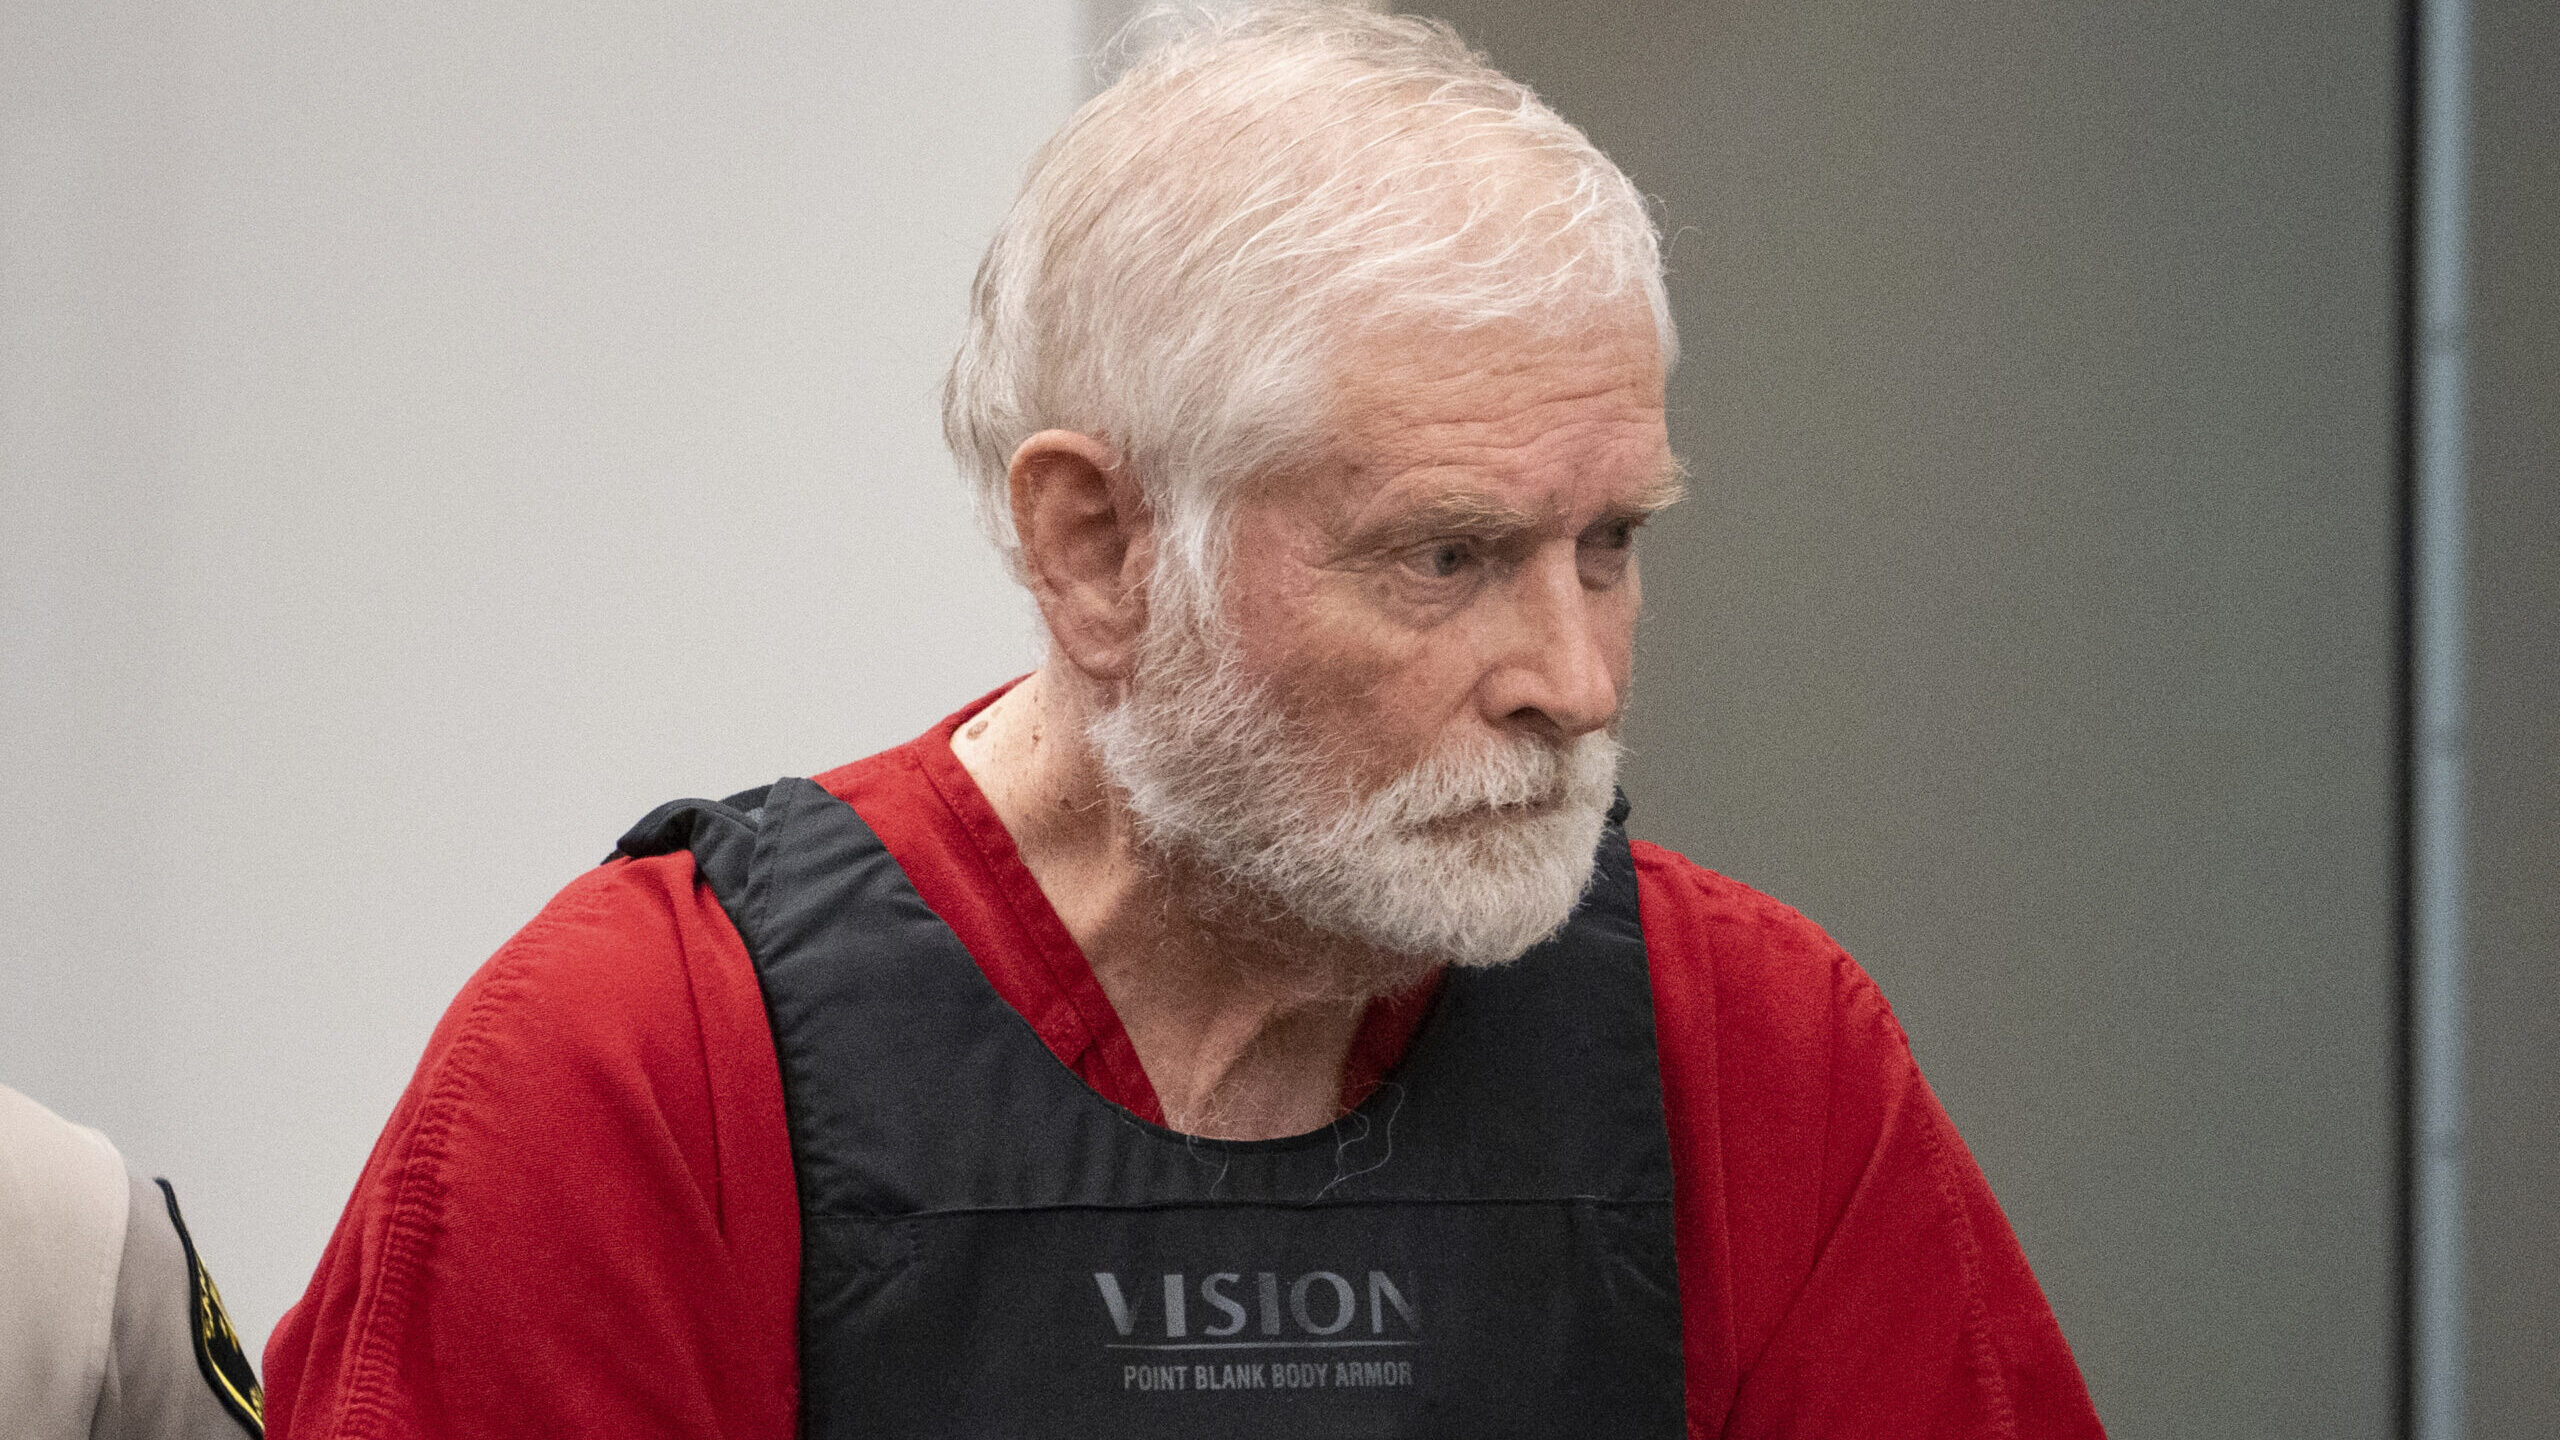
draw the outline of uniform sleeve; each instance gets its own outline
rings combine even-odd
[[[89,1433],[92,1440],[237,1440],[258,1435],[256,1384],[238,1350],[209,1279],[199,1280],[190,1241],[184,1239],[172,1202],[155,1183],[133,1174],[129,1179],[128,1221],[116,1286],[108,1365]],[[227,1349],[217,1358],[199,1359],[196,1327],[200,1319]],[[219,1385],[229,1387],[237,1410],[225,1405]]]
[[[279,1325],[266,1351],[268,1433],[281,1438],[672,1436],[789,1440],[795,1424],[798,1220],[777,1067],[753,975],[735,933],[681,855],[608,864],[575,883],[480,970],[449,1009],[370,1159],[305,1296]]]
[[[10,1088],[0,1085],[0,1433],[32,1440],[80,1440],[88,1435],[108,1366],[119,1264],[128,1224],[129,1187],[125,1165],[115,1149],[98,1131],[70,1123]]]
[[[1693,1430],[1740,1440],[1890,1435],[1898,1440],[2078,1440],[2103,1434],[2068,1346],[1985,1179],[1914,1063],[1906,1039],[1873,981],[1833,942],[1792,910],[1661,850],[1640,857],[1649,948],[1655,947],[1667,1110],[1673,1121],[1685,1322],[1690,1325]]]

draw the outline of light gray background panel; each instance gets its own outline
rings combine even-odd
[[[1031,618],[972,529],[935,421],[937,377],[960,333],[969,276],[1030,152],[1074,103],[1079,15],[1070,0],[884,7],[86,3],[0,6],[0,802],[15,820],[0,843],[0,1079],[111,1135],[137,1163],[171,1176],[253,1352],[301,1286],[437,1015],[473,967],[653,803],[837,764],[904,737],[1032,660]]]

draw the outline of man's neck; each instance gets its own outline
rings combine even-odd
[[[1053,662],[991,704],[953,736],[952,748],[1009,832],[1033,877],[1087,958],[1128,1034],[1172,1129],[1219,1138],[1275,1138],[1313,1130],[1338,1116],[1344,1064],[1366,1006],[1306,981],[1325,961],[1323,942],[1203,914],[1202,887],[1141,862],[1129,814],[1095,762],[1084,733],[1094,700],[1081,680]]]

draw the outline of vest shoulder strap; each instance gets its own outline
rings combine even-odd
[[[720,894],[736,893],[744,887],[757,839],[763,828],[766,800],[774,785],[768,784],[739,792],[719,801],[694,798],[674,800],[656,807],[626,832],[606,858],[646,858],[688,849],[694,852],[698,869]]]

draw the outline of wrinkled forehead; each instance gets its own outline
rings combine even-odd
[[[1356,523],[1361,512],[1399,501],[1463,504],[1471,493],[1512,510],[1558,511],[1582,504],[1649,511],[1676,499],[1680,469],[1666,438],[1663,352],[1647,309],[1629,303],[1565,325],[1512,322],[1461,329],[1421,328],[1382,334],[1348,347],[1333,372],[1325,460],[1316,490],[1345,523]]]

